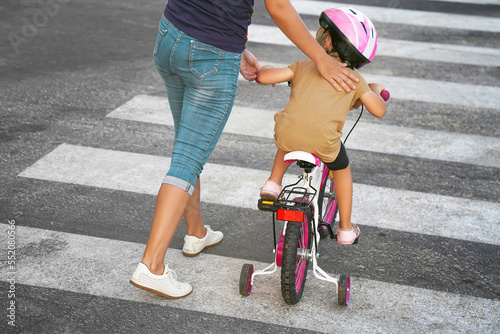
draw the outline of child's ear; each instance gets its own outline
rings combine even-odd
[[[332,42],[331,37],[332,36],[328,35],[325,40],[325,49],[327,50],[331,50],[332,48]]]

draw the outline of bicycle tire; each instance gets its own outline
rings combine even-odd
[[[282,296],[287,304],[295,304],[299,302],[302,296],[306,280],[309,261],[308,256],[300,256],[298,252],[304,253],[303,249],[310,250],[312,246],[311,239],[311,235],[309,229],[309,219],[305,213],[303,223],[297,222],[288,222],[284,243],[281,271],[281,284]]]
[[[239,288],[240,294],[243,296],[249,296],[251,292],[252,289],[251,278],[254,271],[254,268],[252,264],[244,264],[240,273]]]
[[[344,274],[340,276],[338,283],[338,304],[342,306],[346,306],[349,304],[350,296],[351,283],[350,276]]]
[[[318,207],[321,221],[330,225],[331,227],[337,215],[338,211],[337,199],[335,195],[333,177],[330,170],[328,174],[325,179],[321,186],[320,191],[318,197]],[[322,239],[329,235],[327,228],[322,226],[318,226],[319,232]]]

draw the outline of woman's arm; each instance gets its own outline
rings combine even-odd
[[[264,65],[260,70],[257,77],[256,82],[263,85],[270,84],[274,84],[288,81],[292,79],[294,73],[289,67],[275,68],[269,65]]]
[[[386,112],[386,104],[380,94],[385,88],[381,85],[376,83],[370,83],[369,86],[371,90],[363,94],[360,99],[369,112],[374,116],[380,118],[384,116]]]
[[[295,9],[292,5],[289,0],[265,0],[266,7],[276,25],[280,28],[287,37],[315,63],[322,76],[338,91],[344,90],[348,92],[351,88],[355,90],[355,84],[352,82],[359,82],[358,78],[351,73],[345,68],[346,64],[341,63],[329,56],[321,46],[317,42],[311,34]]]

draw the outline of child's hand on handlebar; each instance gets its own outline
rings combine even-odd
[[[369,86],[371,90],[381,96],[384,101],[385,101],[389,100],[390,96],[390,95],[389,91],[385,90],[385,87],[380,84],[376,83],[369,83]]]

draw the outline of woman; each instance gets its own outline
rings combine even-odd
[[[166,252],[181,218],[184,217],[187,227],[187,234],[184,239],[183,254],[187,256],[195,256],[208,247],[214,246],[222,240],[223,234],[203,224],[200,209],[200,175],[205,164],[220,136],[231,111],[236,93],[239,72],[249,81],[255,80],[260,67],[257,60],[246,48],[246,37],[253,10],[253,0],[242,0],[236,4],[230,0],[200,0],[196,1],[178,0],[169,0],[160,23],[158,36],[154,51],[155,64],[165,84],[175,125],[175,139],[170,168],[159,190],[150,234],[143,257],[130,281],[135,286],[168,298],[181,298],[193,292],[191,284],[178,282],[175,273],[163,263]],[[346,70],[342,64],[330,57],[311,35],[289,0],[265,0],[266,7],[274,21],[289,38],[314,61],[323,76],[339,91],[343,88],[348,92],[358,79]]]

